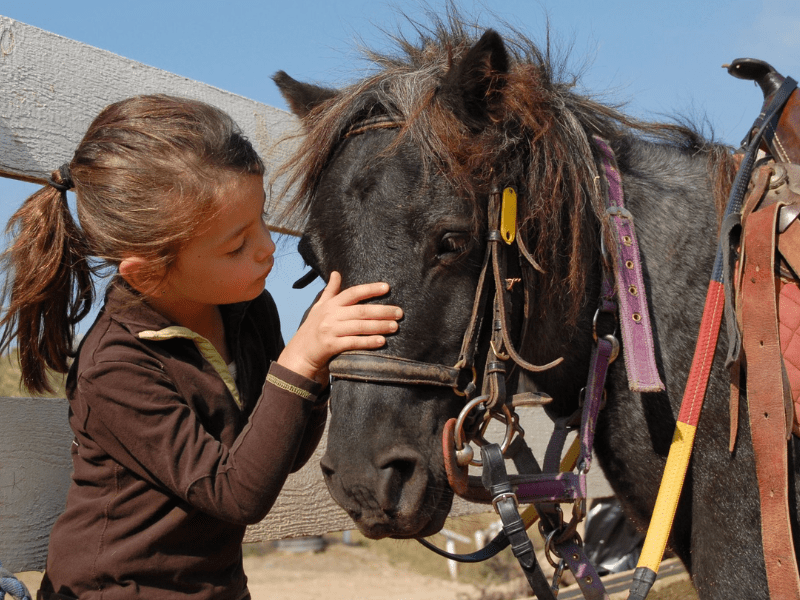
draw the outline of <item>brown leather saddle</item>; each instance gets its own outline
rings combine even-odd
[[[800,581],[792,536],[792,495],[788,475],[793,455],[792,446],[788,441],[792,434],[800,436],[800,266],[800,96],[795,81],[781,76],[766,62],[740,58],[729,66],[729,72],[738,77],[755,80],[761,87],[765,97],[764,107],[770,105],[778,94],[788,95],[781,111],[765,118],[760,156],[752,173],[741,211],[727,218],[721,230],[729,243],[725,281],[729,350],[727,365],[731,373],[730,416],[730,450],[735,451],[741,393],[745,388],[760,496],[762,540],[770,597],[800,599]],[[755,133],[751,131],[745,141],[744,146]]]

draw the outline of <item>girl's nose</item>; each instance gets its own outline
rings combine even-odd
[[[262,235],[260,238],[256,254],[256,258],[259,263],[266,260],[274,254],[276,247],[274,241],[272,240],[270,232],[266,224],[262,224]]]

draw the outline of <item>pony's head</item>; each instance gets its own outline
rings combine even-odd
[[[616,111],[572,92],[572,82],[559,82],[547,54],[525,39],[505,40],[491,29],[475,40],[460,23],[451,22],[423,35],[418,46],[401,39],[402,56],[371,55],[379,69],[372,75],[339,91],[297,82],[281,71],[274,78],[294,113],[302,120],[304,136],[297,154],[288,166],[290,187],[297,193],[291,214],[306,225],[298,248],[308,265],[325,279],[333,269],[342,273],[344,286],[386,280],[392,287],[387,298],[375,300],[402,306],[405,316],[398,331],[377,354],[455,366],[470,317],[486,248],[488,198],[492,189],[514,186],[519,198],[516,235],[524,240],[531,256],[524,264],[527,299],[516,315],[521,354],[529,361],[541,365],[562,357],[564,362],[538,376],[538,384],[557,398],[577,398],[582,382],[570,373],[584,373],[591,346],[591,320],[599,287],[600,237],[603,209],[592,136],[597,133],[618,146],[631,122]],[[463,408],[463,398],[445,386],[335,381],[330,399],[331,421],[322,469],[331,493],[368,537],[421,537],[440,530],[454,497],[445,473],[441,440],[444,424]],[[489,341],[483,337],[478,344],[485,350]],[[552,410],[567,410],[555,401]]]

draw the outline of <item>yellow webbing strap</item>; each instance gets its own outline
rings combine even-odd
[[[675,512],[674,508],[681,493],[694,440],[696,427],[692,425],[678,421],[676,427],[656,502],[644,545],[637,566],[647,568],[657,572],[663,557],[668,537],[672,527]]]

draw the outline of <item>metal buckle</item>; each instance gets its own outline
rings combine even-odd
[[[499,514],[499,511],[497,507],[497,503],[503,500],[509,499],[513,499],[516,507],[519,508],[519,502],[517,497],[515,493],[511,492],[506,492],[500,494],[492,499],[492,505],[495,511]]]
[[[633,215],[626,208],[617,206],[612,206],[606,209],[606,213],[610,216],[615,216],[631,220],[633,220]]]

